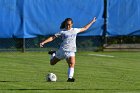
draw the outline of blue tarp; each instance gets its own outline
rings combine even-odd
[[[82,27],[85,25],[96,15],[97,19],[96,23],[89,28],[89,30],[84,33],[80,34],[82,36],[101,36],[103,35],[103,31],[106,31],[106,35],[110,36],[127,35],[140,35],[140,25],[139,27],[140,21],[140,0],[107,0],[107,29],[104,29],[103,24],[104,26],[104,20],[103,16],[104,10],[104,0],[52,0],[0,0],[0,38],[10,38],[14,37],[21,38],[30,38],[35,37],[39,35],[43,35],[45,36],[54,34],[60,30],[59,27],[61,23],[65,18],[70,17],[73,19],[74,23],[74,27]]]
[[[102,35],[103,31],[103,27],[104,21],[103,17],[104,5],[104,0],[57,0],[0,0],[0,38],[10,38],[14,37],[21,38],[30,38],[35,37],[39,35],[44,35],[44,36],[56,34],[55,33],[61,30],[59,28],[61,23],[65,18],[69,17],[73,19],[74,23],[74,27],[81,27],[85,26],[88,22],[92,20],[95,15],[97,18],[97,22],[85,33],[80,34],[80,35],[85,36],[89,36]]]
[[[0,38],[6,38],[13,37],[11,36],[15,33],[13,32],[17,32],[19,28],[21,21],[20,23],[20,19],[17,11],[17,5],[16,0],[0,0]]]
[[[108,16],[107,17],[107,35],[111,36],[126,35],[126,36],[131,35],[129,36],[136,35],[140,35],[140,0],[108,0],[107,11]]]

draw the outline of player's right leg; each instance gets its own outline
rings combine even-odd
[[[54,65],[59,61],[61,60],[57,58],[56,55],[56,51],[51,51],[53,50],[50,51],[47,53],[51,55],[50,60],[50,65]]]
[[[59,49],[58,51],[50,51],[47,53],[51,55],[50,64],[53,65],[54,65],[59,61],[65,58],[65,52],[63,50]]]
[[[59,59],[58,58],[54,56],[50,61],[50,65],[54,65],[61,60]]]

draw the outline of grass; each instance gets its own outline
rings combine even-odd
[[[54,66],[50,66],[49,63],[49,56],[47,53],[43,52],[34,52],[20,53],[16,52],[12,53],[11,52],[7,53],[0,53],[0,93],[140,93],[140,52],[78,52],[76,55],[76,59],[75,74],[76,82],[72,83],[70,82],[66,82],[67,78],[67,64],[64,59]],[[50,72],[52,72],[56,74],[58,78],[57,82],[46,82],[45,79],[46,75]]]

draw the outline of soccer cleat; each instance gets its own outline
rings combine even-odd
[[[54,53],[56,53],[56,51],[52,51],[52,50],[47,53],[51,55]]]
[[[68,78],[67,82],[75,82],[75,79],[73,78]]]

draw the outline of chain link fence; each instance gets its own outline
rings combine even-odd
[[[31,38],[1,38],[0,41],[0,51],[3,52],[7,52],[11,51],[12,52],[17,51],[21,52],[34,51],[42,51],[57,50],[59,47],[62,41],[61,38],[57,38],[53,41],[49,43],[44,45],[44,48],[40,48],[39,43],[44,40],[48,38],[50,36],[46,37],[42,36],[37,36],[39,37]],[[102,37],[98,36],[78,36],[77,39],[77,49],[80,51],[97,51],[101,50],[102,44]]]
[[[77,39],[77,47],[78,51],[102,51],[106,49],[128,49],[129,52],[129,49],[135,49],[140,50],[140,36],[124,36],[110,37],[106,37],[104,38],[100,36],[78,36]],[[58,38],[53,41],[49,43],[44,45],[44,48],[40,48],[39,43],[49,37],[50,36],[46,37],[42,36],[37,36],[39,37],[31,38],[1,38],[0,41],[0,51],[3,52],[13,52],[17,51],[21,52],[34,51],[42,51],[57,50],[59,47],[62,41],[61,38]]]
[[[106,37],[105,40],[104,47],[103,45],[104,51],[140,51],[140,36],[117,36],[115,37]]]

